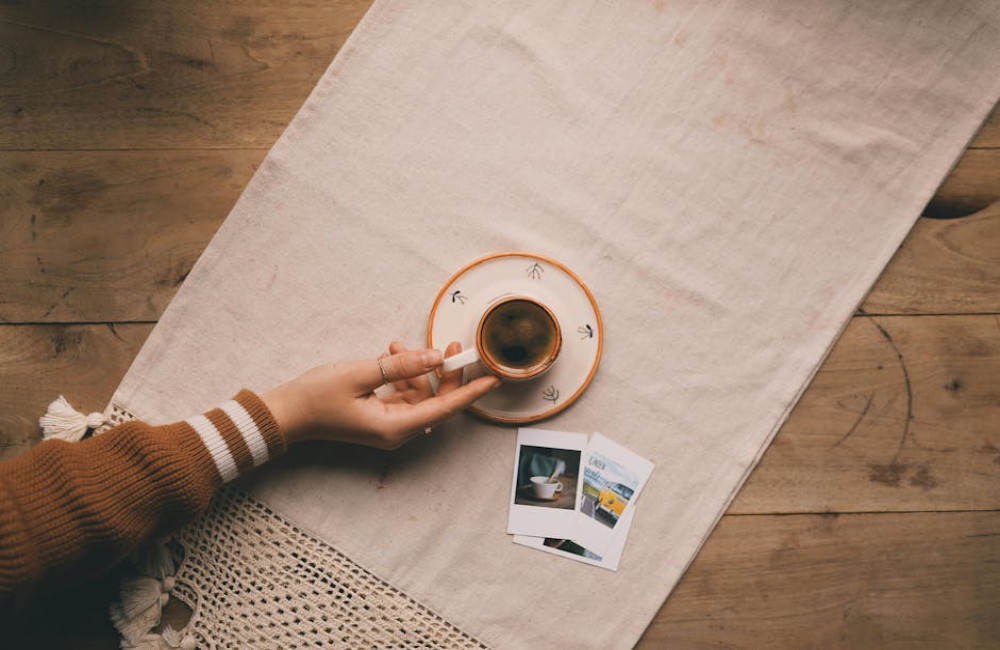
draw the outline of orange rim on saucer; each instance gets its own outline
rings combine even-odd
[[[596,320],[597,350],[591,369],[578,389],[562,403],[542,412],[524,417],[510,417],[487,412],[473,405],[467,410],[476,416],[492,422],[515,425],[537,422],[551,417],[559,413],[574,403],[590,384],[599,366],[603,353],[603,320],[595,298],[587,286],[578,275],[563,264],[551,258],[533,253],[511,251],[502,253],[491,254],[475,260],[466,265],[450,276],[438,293],[429,314],[427,329],[427,346],[433,348],[433,326],[436,313],[449,288],[456,280],[475,267],[495,259],[507,257],[524,257],[549,264],[559,269],[573,280],[583,291],[590,303]]]

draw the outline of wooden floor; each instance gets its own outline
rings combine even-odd
[[[997,647],[1000,642],[1000,117],[994,117],[969,148],[870,295],[748,482],[640,643],[640,647]],[[101,409],[157,319],[264,156],[364,13],[367,1],[287,0],[255,3],[176,0],[155,4],[111,1],[0,3],[0,457],[13,457],[38,441],[37,417],[59,392],[82,408]],[[116,577],[51,600],[26,619],[13,647],[118,648],[105,614]]]

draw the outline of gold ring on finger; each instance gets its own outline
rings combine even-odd
[[[383,380],[383,384],[385,385],[389,384],[390,381],[386,371],[383,365],[381,357],[377,357],[377,363]]]

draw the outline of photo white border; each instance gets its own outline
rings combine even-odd
[[[579,522],[576,536],[569,538],[602,557],[611,550],[619,529],[622,525],[624,520],[634,509],[635,504],[654,467],[653,463],[597,432],[592,435],[581,465],[580,472],[581,485],[578,491],[577,509]],[[640,483],[635,487],[634,492],[614,527],[610,528],[583,513],[580,509],[583,496],[582,483],[590,458],[595,451],[628,467],[636,473]]]
[[[516,535],[512,538],[515,543],[539,550],[568,559],[613,571],[617,571],[622,557],[635,509],[627,509],[614,529],[614,536],[606,553],[602,555],[600,561],[570,553],[544,545],[544,537],[534,537],[522,535]],[[575,540],[569,540],[578,544]]]
[[[579,505],[583,476],[583,466],[589,437],[585,434],[564,432],[530,428],[519,428],[515,452],[507,532],[512,534],[543,538],[573,539],[580,521]],[[516,504],[518,467],[523,446],[529,446],[577,451],[580,453],[580,465],[577,478],[575,502],[572,509],[551,508]]]

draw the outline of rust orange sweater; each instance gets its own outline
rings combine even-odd
[[[135,420],[81,442],[47,441],[21,456],[0,464],[0,611],[29,602],[37,591],[55,583],[76,584],[111,567],[147,538],[168,533],[193,519],[207,507],[212,495],[221,485],[284,452],[286,439],[260,397],[246,390],[211,412],[157,428]]]

